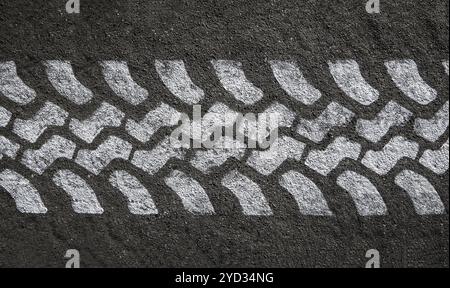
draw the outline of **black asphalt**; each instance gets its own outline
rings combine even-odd
[[[187,113],[191,108],[172,97],[159,80],[153,68],[154,59],[181,59],[188,63],[191,75],[206,92],[205,109],[219,99],[239,111],[261,111],[276,99],[306,115],[317,115],[332,98],[346,104],[361,117],[372,118],[391,98],[420,115],[433,115],[448,98],[449,81],[443,75],[441,62],[449,57],[449,2],[445,0],[401,0],[381,1],[381,15],[366,14],[364,0],[343,1],[257,0],[238,1],[224,0],[185,1],[81,0],[81,15],[66,15],[64,0],[0,0],[0,61],[15,61],[21,78],[38,92],[38,99],[24,109],[8,103],[1,103],[21,118],[32,116],[46,100],[50,99],[80,119],[91,114],[102,100],[107,99],[129,115],[140,117],[162,100]],[[410,201],[391,180],[402,168],[418,165],[404,159],[384,180],[373,180],[385,198],[390,215],[377,217],[359,217],[349,195],[324,177],[316,177],[292,161],[284,165],[277,175],[292,168],[311,176],[324,193],[336,217],[301,216],[294,201],[281,192],[275,175],[263,178],[247,167],[243,167],[262,187],[276,216],[268,217],[243,216],[237,201],[220,186],[220,176],[234,167],[240,167],[240,161],[231,161],[208,177],[192,169],[182,161],[172,161],[154,177],[147,177],[144,183],[151,193],[161,212],[158,216],[134,216],[128,210],[125,200],[108,185],[108,172],[89,178],[105,211],[103,215],[88,216],[74,214],[67,198],[50,182],[53,173],[62,167],[69,167],[87,179],[88,173],[71,162],[59,161],[42,176],[32,178],[32,173],[12,160],[4,158],[0,165],[13,168],[32,180],[40,192],[49,211],[46,215],[34,216],[18,213],[9,195],[0,189],[0,267],[64,267],[66,249],[79,249],[82,267],[363,267],[366,261],[365,252],[371,248],[380,250],[382,267],[449,267],[449,173],[439,176],[424,172],[433,182],[445,205],[447,214],[436,216],[420,216],[416,214]],[[442,98],[425,109],[413,104],[398,93],[386,74],[383,61],[398,58],[410,58],[417,62],[425,80],[439,92]],[[368,107],[354,104],[337,88],[327,70],[327,61],[348,58],[357,60],[364,74],[382,93],[380,104]],[[288,99],[276,84],[266,62],[271,59],[294,59],[300,63],[311,82],[326,95],[312,108],[299,105]],[[211,59],[229,59],[242,61],[249,78],[266,93],[264,100],[250,108],[242,107],[224,94],[209,64]],[[57,95],[47,79],[41,61],[52,59],[70,60],[79,79],[97,94],[91,106],[79,108]],[[213,216],[193,216],[185,211],[179,199],[164,186],[163,177],[175,167],[196,176],[206,189],[218,214]],[[136,81],[149,90],[149,100],[137,107],[133,107],[114,95],[103,81],[97,61],[110,59],[127,60]],[[108,169],[123,167],[145,178],[144,173],[119,160],[111,164]],[[347,168],[364,170],[351,161],[347,161],[329,176],[334,178]],[[67,134],[67,129],[53,128],[46,135],[60,131],[70,139],[77,139]],[[104,135],[85,147],[93,149],[108,136]],[[136,144],[123,130],[116,135]],[[41,139],[30,148],[38,149],[45,139]],[[162,130],[154,141],[163,138]],[[390,134],[408,133],[397,130]]]

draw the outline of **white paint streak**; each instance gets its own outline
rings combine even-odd
[[[246,77],[244,72],[242,69],[242,63],[236,61],[226,60],[212,60],[211,62],[221,83],[225,89],[229,92],[238,100],[242,102],[247,105],[253,104],[260,100],[263,96],[263,92],[258,88],[253,85]]]
[[[155,66],[156,70],[160,77],[162,81],[172,94],[184,102],[191,105],[198,103],[204,96],[204,91],[193,83],[186,70],[184,62],[180,60],[155,60]]]
[[[165,180],[166,185],[170,187],[180,198],[186,210],[194,214],[215,214],[214,209],[210,201],[208,196],[204,190],[197,181],[178,170],[173,170],[170,174]]]
[[[374,119],[370,120],[358,119],[356,126],[356,130],[359,135],[372,142],[375,143],[381,140],[381,138],[387,134],[390,128],[394,126],[398,126],[406,124],[412,115],[410,111],[393,101],[390,101],[377,115]]]
[[[162,103],[160,106],[146,114],[146,116],[139,122],[129,119],[126,124],[126,129],[129,134],[141,142],[144,143],[150,140],[153,134],[157,132],[161,127],[168,126],[173,126],[177,124],[180,117],[180,113],[169,105]]]
[[[109,136],[106,141],[101,144],[94,150],[80,150],[75,160],[76,163],[85,168],[93,174],[98,175],[109,163],[115,159],[119,159],[128,160],[133,146],[129,143],[117,137],[113,136]]]
[[[261,114],[274,114],[278,115],[279,119],[278,120],[278,127],[291,127],[294,120],[295,120],[296,114],[288,108],[282,104],[276,102],[272,104]]]
[[[75,143],[62,137],[57,135],[53,135],[52,137],[37,150],[32,150],[30,149],[25,151],[22,158],[22,163],[34,172],[41,175],[49,168],[53,163],[55,161],[59,158],[63,158],[72,159],[73,155],[75,151],[76,147]]]
[[[275,102],[269,107],[261,113],[257,115],[260,118],[255,121],[250,120],[244,117],[243,121],[240,124],[237,128],[238,132],[256,142],[261,142],[262,139],[266,139],[274,130],[283,127],[291,127],[294,120],[295,120],[296,114],[285,106],[277,102]],[[251,127],[256,130],[260,121],[259,119],[264,119],[265,116],[270,116],[266,118],[274,117],[272,116],[276,115],[277,117],[276,121],[270,121],[266,122],[266,134],[260,133],[258,132],[257,138],[249,132],[249,128]]]
[[[445,214],[445,208],[439,195],[429,181],[424,177],[412,171],[408,170],[404,170],[398,174],[395,179],[395,183],[407,192],[413,203],[416,212],[420,215],[441,214]]]
[[[158,211],[149,193],[145,187],[141,184],[137,178],[131,175],[125,171],[114,171],[109,179],[111,185],[118,189],[127,199],[128,203],[128,207],[131,213],[138,215],[143,215],[158,214]]]
[[[69,100],[76,104],[81,105],[86,103],[90,101],[93,96],[92,91],[87,88],[77,80],[73,71],[70,61],[50,60],[52,61],[45,61],[46,71],[48,78],[50,82],[57,92]]]
[[[436,150],[426,150],[423,154],[419,161],[421,164],[437,174],[444,174],[448,170],[449,166],[449,139],[442,145],[440,149]]]
[[[1,135],[0,136],[0,159],[2,159],[4,154],[10,158],[15,159],[16,156],[19,149],[20,149],[20,145],[17,144],[8,139]]]
[[[16,205],[17,210],[22,213],[26,213],[43,214],[47,212],[47,209],[43,203],[41,197],[37,191],[29,181],[21,175],[15,172],[8,169],[6,169],[0,173],[0,186],[4,188],[11,196],[14,200]]]
[[[27,104],[34,100],[36,96],[36,92],[25,84],[19,77],[17,73],[15,62],[10,61],[6,62],[0,62],[0,94],[2,94],[9,99],[21,105]]]
[[[261,174],[268,176],[272,173],[288,159],[293,159],[300,162],[305,146],[305,144],[287,136],[283,136],[277,139],[267,150],[261,151],[253,151],[247,162],[248,165],[253,168]]]
[[[182,159],[186,153],[182,149],[174,148],[170,140],[169,136],[162,141],[153,149],[149,151],[144,150],[140,150],[135,152],[131,162],[135,166],[152,175],[156,173],[160,169],[172,158]]]
[[[298,125],[297,129],[297,133],[307,138],[316,143],[318,143],[324,139],[324,138],[329,132],[333,127],[339,127],[346,126],[351,120],[354,116],[354,113],[339,104],[335,102],[331,102],[327,107],[321,114],[320,116],[315,119],[310,120],[301,118]]]
[[[433,142],[437,141],[440,137],[440,136],[444,134],[449,124],[449,102],[447,101],[437,113],[430,119],[422,119],[420,118],[416,119],[414,129],[417,134],[427,140]]]
[[[336,83],[343,92],[351,98],[363,105],[369,105],[378,100],[379,92],[374,88],[368,84],[361,74],[359,66],[357,62],[353,60],[340,60],[342,61],[330,62],[328,63],[330,71]]]
[[[306,105],[311,105],[319,99],[321,98],[321,92],[311,85],[307,81],[300,70],[295,62],[291,61],[269,61],[271,68],[276,79],[285,92],[290,96]]]
[[[194,156],[190,162],[192,166],[196,168],[204,173],[210,173],[212,168],[220,166],[226,162],[230,158],[241,159],[245,152],[245,144],[239,141],[233,140],[222,136],[216,143],[220,147],[203,150],[197,150]],[[225,147],[232,147],[230,148],[223,148]]]
[[[209,139],[215,130],[221,127],[227,126],[225,124],[232,125],[236,122],[239,113],[231,109],[226,105],[222,103],[218,102],[212,105],[208,110],[208,112],[200,119],[193,119],[190,123],[186,123],[180,127],[181,129],[181,133],[188,136],[193,138],[197,142],[203,142]],[[193,137],[195,133],[193,133],[192,127],[199,128],[196,130],[201,130],[201,137]]]
[[[388,173],[397,163],[401,158],[407,157],[411,159],[415,159],[419,150],[419,145],[415,142],[411,141],[407,139],[402,136],[396,136],[391,139],[383,148],[381,151],[376,151],[370,150],[366,153],[361,161],[362,164],[375,172],[380,175],[384,175]]]
[[[77,119],[72,119],[70,122],[69,127],[72,133],[87,143],[92,143],[94,139],[98,136],[105,127],[119,127],[125,114],[115,107],[105,102],[103,102],[99,108],[94,112],[92,116],[85,120],[81,121]]]
[[[413,100],[422,105],[426,105],[433,101],[437,96],[436,90],[431,87],[426,83],[424,81],[420,75],[416,63],[412,60],[396,60],[392,61],[385,62],[385,65],[389,74],[396,85],[404,94]]]
[[[46,102],[42,108],[29,120],[15,119],[13,127],[13,133],[26,140],[31,143],[35,143],[45,130],[50,126],[62,126],[65,124],[65,120],[69,114],[58,106],[50,102]]]
[[[56,185],[64,190],[71,198],[71,203],[72,207],[76,213],[85,214],[102,214],[104,211],[97,199],[96,195],[88,184],[79,176],[68,170],[60,170],[53,176],[53,181]]]
[[[245,215],[273,215],[272,211],[266,199],[259,186],[247,177],[236,170],[233,170],[225,176],[222,180],[222,185],[228,189],[237,197]]]
[[[346,158],[348,158],[356,161],[360,155],[361,149],[361,145],[357,143],[350,141],[344,137],[337,137],[332,143],[327,146],[325,150],[322,151],[318,150],[312,150],[308,155],[305,161],[305,165],[316,171],[322,175],[326,176],[327,175],[338,166],[340,162]]]
[[[201,118],[200,123],[194,119],[191,127],[201,127],[202,136],[201,139],[202,142],[210,138],[211,134],[219,127],[223,127],[227,124],[235,123],[239,113],[231,109],[226,105],[222,103],[218,102],[213,104],[208,110],[208,112]],[[228,122],[230,123],[226,123],[226,119]]]
[[[351,171],[346,171],[337,178],[337,184],[348,192],[353,199],[356,207],[358,211],[359,215],[364,216],[383,215],[387,214],[387,208],[382,197],[374,185],[365,177],[355,172]]]
[[[6,127],[9,122],[11,118],[12,115],[13,114],[4,108],[0,106],[0,127]]]
[[[449,74],[449,61],[445,61],[441,64],[444,66],[445,72],[448,76]]]
[[[280,185],[284,188],[293,196],[297,203],[299,207],[300,212],[305,215],[322,216],[332,216],[333,214],[330,210],[326,201],[322,193],[318,187],[309,179],[300,173],[292,170],[284,174],[283,174],[280,180]]]
[[[101,64],[103,73],[105,80],[110,87],[114,92],[117,95],[129,103],[133,105],[137,105],[141,103],[148,98],[148,91],[140,86],[132,79],[127,63],[124,61],[102,61]]]

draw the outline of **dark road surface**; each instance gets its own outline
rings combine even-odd
[[[0,158],[0,172],[9,169],[29,180],[39,193],[49,212],[42,214],[20,213],[7,190],[0,186],[0,267],[64,267],[66,249],[80,250],[82,267],[365,267],[367,249],[378,249],[382,267],[449,267],[449,179],[448,168],[442,173],[435,173],[421,165],[418,160],[426,149],[437,150],[448,140],[448,126],[436,141],[427,141],[414,133],[414,120],[432,118],[449,99],[449,79],[442,64],[449,56],[449,2],[445,0],[409,0],[381,1],[381,14],[367,14],[364,0],[338,1],[253,1],[193,1],[81,0],[81,14],[66,15],[64,0],[34,1],[0,0],[0,63],[14,60],[19,78],[36,92],[35,100],[25,105],[19,105],[0,94],[0,106],[11,112],[13,119],[31,119],[48,100],[70,113],[63,127],[49,127],[33,144],[12,132],[12,122],[0,129],[0,134],[22,146],[15,160],[7,156]],[[193,107],[174,96],[161,81],[154,65],[156,59],[184,61],[189,75],[205,94],[201,104],[205,112],[218,100],[237,112],[262,112],[276,100],[303,118],[316,119],[332,100],[352,111],[356,115],[349,126],[333,128],[322,141],[315,143],[296,133],[297,118],[291,128],[283,127],[280,133],[308,144],[302,160],[288,159],[267,177],[245,163],[250,154],[239,160],[233,158],[206,174],[190,165],[188,161],[172,158],[152,176],[125,160],[115,159],[96,176],[69,159],[59,158],[39,176],[20,162],[25,149],[39,149],[54,133],[75,142],[78,149],[94,150],[112,134],[134,145],[133,151],[156,146],[172,129],[165,127],[155,133],[149,143],[142,144],[125,131],[125,119],[119,127],[107,128],[89,144],[69,132],[69,119],[88,119],[104,101],[120,109],[128,119],[140,120],[162,102],[190,115]],[[351,58],[358,63],[364,80],[379,91],[379,100],[370,105],[363,105],[347,96],[338,86],[330,73],[328,62]],[[425,82],[437,92],[437,98],[424,105],[418,104],[403,94],[386,71],[385,61],[412,58]],[[278,183],[281,176],[292,169],[311,179],[323,194],[332,216],[305,215],[289,193]],[[336,178],[349,169],[368,178],[382,196],[387,209],[385,215],[361,216],[348,192],[336,184]],[[246,77],[264,93],[264,97],[250,106],[238,101],[220,84],[210,61],[218,59],[241,61]],[[270,60],[295,60],[308,82],[321,92],[322,97],[311,105],[305,105],[288,96],[277,82],[268,64]],[[259,185],[274,215],[266,216],[244,215],[238,199],[221,184],[222,178],[234,168]],[[95,95],[88,104],[78,105],[59,95],[48,79],[43,61],[48,60],[69,60],[77,79]],[[372,143],[353,132],[357,119],[373,119],[391,99],[414,114],[403,126],[394,127],[377,143]],[[75,213],[68,196],[53,181],[54,174],[61,169],[68,169],[83,178],[93,190],[104,212],[101,216]],[[138,105],[132,105],[115,94],[104,80],[99,60],[126,61],[134,81],[149,91],[147,99]],[[416,157],[400,159],[385,175],[380,175],[360,163],[367,150],[380,150],[397,134],[419,143],[420,147]],[[306,156],[311,150],[325,150],[339,135],[361,144],[361,154],[357,160],[345,159],[325,177],[303,164]],[[138,179],[150,193],[159,211],[158,215],[133,215],[128,208],[126,198],[108,182],[111,172],[123,169]],[[194,215],[186,210],[176,193],[166,185],[165,178],[176,169],[193,178],[204,188],[216,213],[211,215]],[[437,193],[444,210],[440,213],[419,215],[407,193],[395,183],[396,176],[407,168],[427,179]]]

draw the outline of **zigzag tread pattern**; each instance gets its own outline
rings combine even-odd
[[[366,173],[347,170],[330,179],[331,172],[339,168],[343,160],[357,163],[381,178],[390,173],[402,159],[416,161],[429,173],[443,176],[448,170],[449,148],[448,139],[443,139],[448,130],[448,99],[432,117],[422,117],[391,99],[373,118],[360,117],[346,103],[331,101],[314,117],[304,117],[302,113],[277,102],[271,103],[263,112],[281,115],[279,125],[295,132],[291,135],[280,135],[268,150],[252,151],[229,139],[221,139],[232,148],[224,149],[195,150],[191,158],[183,147],[175,147],[168,135],[151,147],[134,149],[134,142],[119,135],[127,134],[138,143],[146,145],[161,128],[170,127],[195,140],[191,130],[194,125],[200,125],[205,132],[199,141],[204,143],[218,129],[237,124],[239,112],[220,102],[214,103],[201,119],[179,125],[185,115],[169,104],[162,102],[149,110],[143,118],[130,117],[115,105],[104,101],[87,117],[69,117],[69,112],[48,100],[31,117],[22,118],[0,105],[0,162],[6,158],[16,161],[37,175],[52,173],[54,185],[69,197],[75,213],[101,215],[104,211],[92,183],[69,169],[60,169],[55,172],[51,168],[58,159],[72,162],[94,176],[109,173],[109,185],[122,194],[131,213],[137,215],[159,214],[158,204],[152,198],[152,191],[131,171],[106,169],[112,161],[122,161],[143,172],[148,177],[154,177],[172,159],[179,159],[200,173],[209,174],[233,159],[241,166],[263,176],[276,176],[280,189],[295,201],[301,214],[313,216],[332,217],[335,213],[330,208],[326,197],[314,179],[294,170],[279,174],[284,162],[292,162],[333,183],[352,198],[358,215],[365,217],[381,216],[389,213],[379,188]],[[224,190],[237,199],[244,215],[269,216],[274,215],[271,205],[261,185],[239,168],[223,174],[219,181]],[[352,59],[328,62],[329,72],[339,89],[352,101],[365,106],[376,105],[382,95],[373,83],[364,78],[358,63]],[[385,61],[386,72],[407,100],[419,105],[427,105],[439,98],[438,91],[425,82],[413,59]],[[418,171],[405,169],[395,175],[394,184],[409,197],[416,213],[420,215],[446,214],[445,205],[430,180]],[[264,91],[247,77],[243,63],[229,60],[215,60],[210,63],[226,94],[245,106],[252,105],[264,99]],[[190,106],[201,102],[206,96],[198,81],[190,78],[189,66],[180,60],[155,60],[155,69],[163,84],[174,97]],[[311,106],[325,96],[320,90],[312,85],[296,61],[271,60],[267,63],[285,95],[304,105]],[[173,170],[163,178],[168,193],[175,193],[188,213],[210,215],[216,213],[208,191],[198,179],[180,170]],[[104,79],[116,96],[134,106],[141,105],[150,95],[143,83],[136,83],[126,61],[101,61],[101,66]],[[60,96],[77,105],[85,105],[93,99],[94,93],[78,80],[69,61],[44,61],[49,82]],[[0,189],[9,193],[21,213],[47,213],[47,208],[30,180],[11,169],[1,168],[0,173]],[[0,95],[20,106],[34,102],[36,94],[18,75],[14,61],[0,63]],[[421,143],[404,136],[389,136],[391,131],[409,125],[424,142],[434,144],[421,151]],[[45,131],[53,127],[68,127],[67,132],[76,137],[68,137],[63,133],[48,135]],[[231,123],[221,122],[217,115],[226,113],[233,115]],[[248,121],[235,128],[249,137],[245,129],[254,124]],[[331,136],[334,130],[350,131],[353,135]],[[100,135],[105,140],[87,149],[85,144],[92,144]],[[443,61],[444,72],[448,75],[448,61]],[[316,148],[325,141],[329,143],[323,148]],[[26,147],[39,141],[38,147]],[[443,143],[436,150],[436,142]],[[376,148],[365,149],[375,144]]]

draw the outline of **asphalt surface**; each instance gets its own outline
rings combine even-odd
[[[449,82],[441,64],[449,55],[449,1],[425,0],[382,1],[380,15],[366,14],[363,0],[341,1],[218,1],[81,1],[81,15],[66,15],[63,1],[0,1],[0,61],[15,61],[20,78],[37,92],[36,101],[21,107],[1,97],[2,104],[19,119],[31,118],[46,100],[50,100],[79,119],[88,118],[104,99],[137,120],[162,101],[190,114],[192,108],[171,95],[160,81],[154,69],[154,59],[180,59],[189,64],[189,74],[207,94],[202,104],[205,110],[218,100],[237,111],[261,112],[276,100],[306,117],[317,117],[331,100],[338,101],[362,118],[372,118],[392,99],[424,118],[432,117],[448,99]],[[38,189],[49,211],[42,215],[20,214],[8,193],[0,193],[0,267],[64,267],[66,249],[80,250],[82,267],[364,267],[366,250],[377,249],[380,253],[382,267],[448,267],[449,263],[449,173],[437,175],[423,169],[416,162],[403,159],[384,177],[378,177],[359,164],[346,159],[327,177],[318,176],[295,161],[286,161],[274,175],[263,177],[234,158],[207,176],[180,160],[173,159],[154,176],[148,177],[145,173],[123,161],[114,161],[98,176],[91,175],[72,161],[59,159],[41,176],[34,175],[17,161],[4,157],[0,165],[25,175]],[[322,190],[335,217],[318,217],[301,215],[295,202],[276,184],[279,176],[293,168],[311,178]],[[389,213],[383,216],[360,217],[349,195],[332,180],[347,169],[364,170],[383,196]],[[352,101],[337,87],[329,73],[327,62],[339,59],[357,59],[365,78],[380,91],[380,101],[370,106],[364,106]],[[384,61],[393,59],[414,59],[424,80],[438,91],[439,99],[425,106],[412,103],[394,85],[385,70]],[[264,91],[264,99],[252,106],[245,106],[225,93],[209,64],[214,58],[242,61],[249,79]],[[267,64],[272,59],[291,59],[300,63],[303,73],[315,87],[322,91],[323,97],[311,107],[299,104],[286,96],[277,84]],[[270,203],[274,215],[269,217],[244,216],[238,202],[220,184],[220,179],[233,168],[239,168],[258,183]],[[391,180],[404,168],[420,171],[433,185],[445,206],[446,213],[439,215],[417,215],[409,198]],[[52,182],[52,175],[61,168],[69,168],[89,181],[105,211],[102,215],[75,214],[68,200]],[[158,205],[159,215],[143,216],[130,214],[123,197],[108,184],[109,171],[124,169],[138,175]],[[78,106],[57,95],[46,76],[42,60],[70,60],[77,78],[94,92],[95,97],[88,105]],[[134,106],[113,95],[104,81],[98,63],[102,60],[127,60],[134,80],[149,91],[149,97],[142,105]],[[193,215],[186,211],[178,198],[164,183],[164,177],[176,168],[196,178],[206,190],[216,211],[215,215]],[[387,136],[407,135],[425,146],[420,149],[438,149],[448,137],[448,128],[438,142],[429,145],[412,133],[410,126],[391,130]],[[52,127],[35,143],[27,146],[37,150],[54,132],[80,143],[66,128]],[[344,128],[333,130],[331,138],[315,147],[324,150],[334,136],[351,135]],[[112,133],[136,145],[140,144],[119,128]],[[91,144],[84,144],[86,149],[95,149],[109,135],[101,135]],[[156,134],[150,145],[157,143],[171,130],[164,129]],[[24,143],[5,128],[2,133]],[[388,140],[384,140],[374,148],[381,149]],[[288,135],[295,135],[291,130],[282,130]],[[369,149],[368,143],[362,143],[364,149]]]

